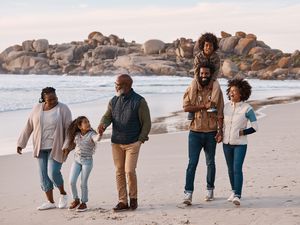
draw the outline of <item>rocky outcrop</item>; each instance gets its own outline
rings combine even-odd
[[[80,41],[73,41],[69,43],[50,45],[47,39],[29,40],[23,41],[21,45],[16,45],[6,48],[0,55],[0,73],[33,74],[58,74],[81,75],[112,75],[122,73],[126,73],[138,75],[144,75],[148,74],[163,75],[193,76],[193,61],[194,57],[199,51],[198,41],[183,37],[177,39],[171,43],[164,43],[163,41],[154,39],[146,41],[144,44],[139,44],[134,41],[128,42],[114,34],[106,36],[100,32],[94,31],[89,34],[86,40]],[[250,78],[269,79],[300,79],[300,50],[297,50],[293,53],[284,53],[278,49],[273,49],[258,38],[255,34],[238,31],[233,35],[222,30],[219,40],[219,49],[217,52],[220,57],[221,61],[220,77],[230,78],[239,75]]]
[[[222,71],[223,75],[227,78],[231,78],[235,76],[238,72],[239,71],[237,65],[229,59],[226,59],[223,64],[222,67]]]
[[[147,41],[143,44],[142,49],[144,52],[144,54],[158,54],[164,49],[165,45],[164,41],[153,39]]]

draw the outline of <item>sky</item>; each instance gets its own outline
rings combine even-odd
[[[0,52],[11,45],[20,44],[25,40],[30,40],[44,38],[48,39],[50,44],[63,43],[74,41],[82,41],[87,38],[88,34],[93,31],[98,31],[107,36],[115,34],[129,42],[133,40],[139,43],[155,38],[167,42],[171,42],[181,37],[191,38],[195,40],[202,34],[206,32],[213,32],[219,37],[222,30],[234,35],[237,30],[256,34],[259,40],[263,41],[271,47],[291,53],[300,48],[300,0],[254,0],[250,1],[234,0],[223,1],[219,0],[174,0],[170,1],[156,0],[147,1],[143,0],[64,0],[28,0],[24,1],[18,0],[0,0]]]

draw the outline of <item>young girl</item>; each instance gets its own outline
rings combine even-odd
[[[89,176],[93,166],[93,160],[92,156],[95,150],[95,143],[100,140],[101,136],[96,133],[91,127],[88,119],[84,116],[80,116],[71,123],[68,129],[68,133],[69,143],[68,147],[63,149],[64,154],[65,158],[66,158],[70,151],[75,148],[74,157],[74,161],[71,168],[70,177],[70,181],[71,189],[74,201],[70,204],[69,210],[75,209],[79,212],[87,211],[88,193],[88,187],[87,185]],[[76,184],[78,177],[81,172],[81,205],[78,196]]]
[[[251,95],[251,86],[247,81],[243,79],[236,78],[228,81],[227,95],[230,101],[224,105],[224,123],[223,130],[224,128],[223,143],[223,149],[228,169],[229,178],[231,186],[232,193],[228,199],[236,205],[240,205],[240,200],[242,192],[243,180],[243,173],[242,169],[247,149],[247,135],[251,134],[257,131],[258,129],[257,121],[255,113],[253,109],[249,104],[245,102]],[[247,127],[248,122],[250,122],[251,126]]]

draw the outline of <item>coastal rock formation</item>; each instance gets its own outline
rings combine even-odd
[[[52,74],[57,75],[61,74],[76,75],[91,75],[95,76],[106,75],[113,75],[121,73],[127,73],[137,75],[148,75],[146,74],[162,75],[193,76],[193,61],[194,57],[199,51],[198,41],[183,37],[177,39],[170,43],[165,43],[161,40],[153,39],[149,40],[142,44],[136,43],[135,41],[127,42],[123,39],[113,34],[107,36],[97,31],[93,31],[88,36],[86,40],[80,41],[73,41],[69,43],[50,45],[47,39],[29,40],[25,40],[20,45],[16,44],[5,49],[0,55],[0,73],[17,74]],[[297,50],[293,53],[284,53],[278,49],[273,49],[260,39],[255,34],[238,31],[233,35],[222,30],[219,40],[219,49],[217,52],[221,60],[221,67],[219,77],[232,78],[238,74],[248,78],[269,79],[300,79],[300,51]]]
[[[164,49],[165,45],[165,43],[164,42],[160,40],[152,39],[147,41],[143,44],[142,49],[144,52],[144,54],[159,54],[162,49]]]

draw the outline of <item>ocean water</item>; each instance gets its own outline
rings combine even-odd
[[[32,108],[33,105],[38,102],[42,88],[50,86],[55,88],[60,101],[69,104],[89,102],[101,99],[105,99],[109,100],[114,94],[114,86],[115,76],[109,76],[94,77],[86,76],[70,76],[36,75],[0,75],[0,112],[6,112]],[[186,77],[166,76],[133,76],[133,88],[140,94],[147,98],[147,96],[162,96],[160,97],[168,96],[168,98],[182,95],[191,81],[191,78]],[[252,91],[251,100],[262,99],[278,96],[286,96],[300,94],[300,80],[275,81],[251,79],[249,82],[252,87]],[[227,80],[223,79],[218,79],[225,96]],[[160,101],[154,103],[159,107]]]
[[[49,86],[56,88],[59,101],[68,104],[72,112],[73,119],[80,115],[84,115],[88,117],[93,127],[97,126],[101,117],[105,111],[109,100],[115,93],[114,86],[115,76],[109,76],[94,77],[86,76],[60,76],[38,75],[0,75],[0,119],[2,127],[6,129],[0,129],[0,140],[1,146],[0,151],[0,155],[16,154],[16,146],[17,140],[24,126],[33,105],[38,102],[42,88]],[[161,117],[169,116],[173,112],[182,110],[182,97],[184,92],[192,80],[186,77],[158,76],[133,76],[133,87],[137,92],[145,97],[149,106],[152,120]],[[300,93],[300,81],[289,80],[287,81],[273,81],[249,80],[253,90],[250,100],[263,99],[270,97],[295,95]],[[222,90],[226,91],[227,80],[223,79],[219,79]],[[168,132],[175,132],[170,128],[174,121],[170,118],[167,123]],[[25,152],[32,151],[31,139],[26,148]]]

